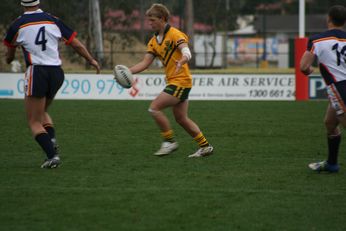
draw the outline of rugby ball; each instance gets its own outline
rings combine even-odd
[[[131,72],[128,67],[127,67],[123,65],[116,65],[113,70],[114,78],[119,85],[120,85],[124,88],[131,88],[134,80]]]

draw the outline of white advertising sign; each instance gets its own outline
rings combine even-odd
[[[195,100],[295,100],[295,80],[294,75],[269,75],[241,74],[237,75],[233,74],[193,74],[193,86],[188,99]],[[159,94],[163,89],[165,85],[164,76],[156,74],[143,74],[135,76],[136,81],[134,85],[131,89],[124,89],[114,81],[111,74],[106,75],[102,74],[98,75],[94,74],[66,74],[64,83],[57,94],[55,99],[88,99],[127,100],[131,99],[136,100],[151,100]],[[0,98],[11,98],[16,99],[24,97],[24,74],[0,73]]]

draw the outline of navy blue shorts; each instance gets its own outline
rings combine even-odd
[[[64,80],[64,72],[60,66],[47,66],[33,65],[29,66],[25,74],[25,82],[24,89],[26,96],[32,96],[41,98],[44,97],[51,99],[53,99],[57,92],[63,84]]]

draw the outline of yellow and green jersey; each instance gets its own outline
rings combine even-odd
[[[156,34],[152,37],[147,46],[147,51],[160,59],[165,68],[166,80],[167,84],[171,84],[176,85],[181,87],[192,88],[192,77],[190,73],[189,68],[187,63],[185,63],[177,74],[175,74],[176,62],[181,59],[182,55],[181,51],[178,48],[179,44],[188,43],[188,39],[187,35],[175,28],[167,24],[162,41],[159,43],[158,39]]]

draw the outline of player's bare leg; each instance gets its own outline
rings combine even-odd
[[[327,133],[328,153],[328,159],[324,161],[312,163],[308,165],[312,170],[320,172],[323,171],[334,172],[338,172],[339,168],[339,166],[337,162],[338,157],[338,153],[341,140],[341,132],[338,126],[340,122],[345,124],[346,120],[344,114],[340,116],[337,116],[336,113],[335,109],[329,104],[325,115],[324,122],[326,129]]]
[[[50,116],[47,112],[48,111],[48,107],[51,105],[52,101],[52,99],[46,99],[45,108],[45,112],[43,116],[43,119],[42,124],[44,124],[48,123],[53,124],[52,118]]]
[[[176,122],[185,129],[185,130],[190,136],[194,137],[200,133],[201,132],[197,124],[188,117],[188,109],[189,101],[187,100],[184,101],[179,103],[173,106],[173,112]]]
[[[164,92],[161,92],[157,98],[151,103],[149,110],[153,118],[160,129],[162,137],[164,138],[164,142],[161,144],[161,148],[153,155],[161,156],[169,154],[176,150],[178,147],[178,143],[174,141],[173,132],[169,121],[165,114],[161,111],[168,107],[172,106],[178,103],[179,101],[180,100]]]
[[[27,120],[33,136],[45,132],[45,130],[42,125],[42,122],[45,111],[45,98],[27,97],[25,97],[25,105]]]
[[[186,101],[180,102],[174,106],[173,107],[173,113],[178,124],[182,126],[188,134],[190,134],[198,144],[199,145],[199,149],[194,153],[188,156],[191,157],[200,157],[207,156],[213,153],[213,148],[208,142],[206,138],[205,138],[197,124],[188,117],[188,107],[189,103],[188,100],[184,100]]]
[[[171,129],[170,123],[168,119],[164,113],[161,111],[168,107],[172,106],[178,103],[179,99],[164,92],[161,92],[157,97],[157,98],[153,100],[150,106],[150,111],[153,118],[159,127],[162,132],[167,131]]]
[[[53,142],[54,148],[56,152],[56,155],[59,155],[59,146],[57,142],[55,134],[55,130],[53,121],[51,117],[48,113],[48,108],[51,104],[53,100],[54,99],[46,99],[45,110],[42,121],[42,125],[49,135],[52,142]]]
[[[45,115],[46,102],[46,98],[29,97],[25,96],[25,106],[28,124],[31,130],[32,134],[35,139],[39,144],[47,156],[47,160],[40,166],[43,168],[53,168],[57,167],[60,163],[60,159],[57,157],[55,157],[56,152],[55,152],[53,144],[47,132],[42,125],[42,122]]]

